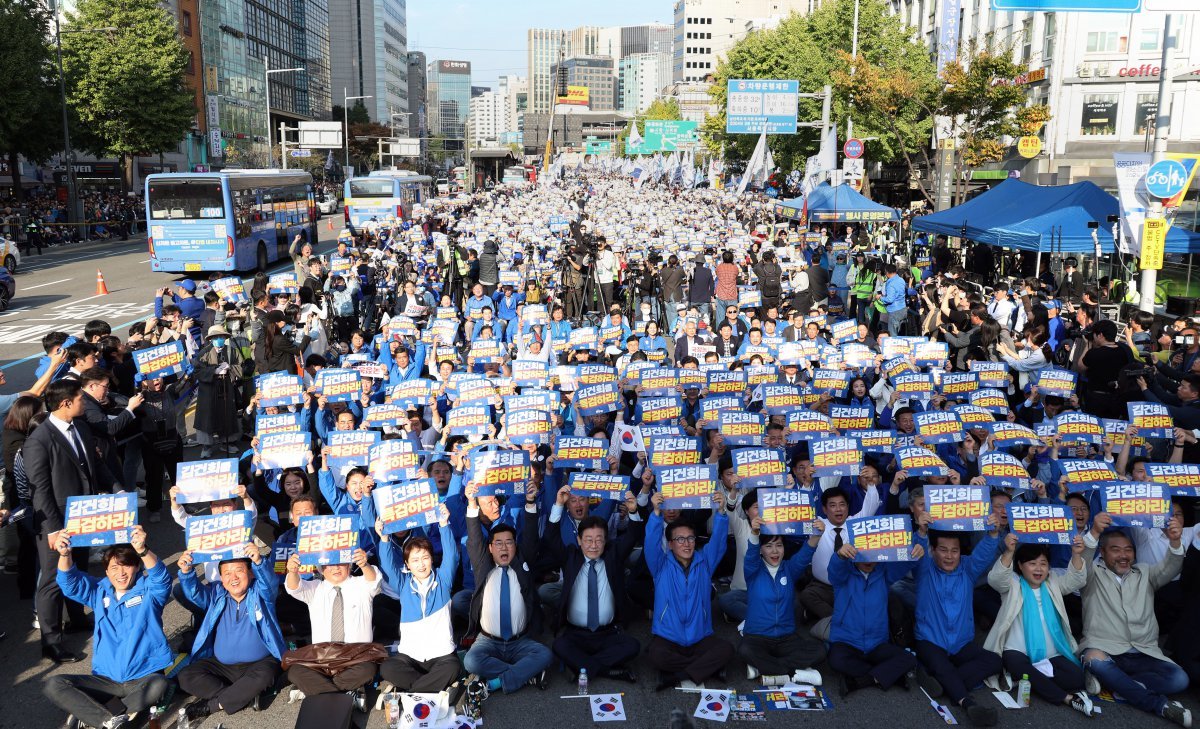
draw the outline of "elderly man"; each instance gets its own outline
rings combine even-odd
[[[1159,648],[1159,628],[1154,609],[1154,592],[1178,575],[1183,565],[1182,521],[1176,517],[1171,519],[1167,528],[1168,550],[1162,560],[1152,565],[1136,563],[1133,543],[1122,531],[1106,531],[1112,524],[1111,516],[1102,512],[1094,517],[1092,530],[1083,537],[1085,550],[1083,556],[1087,571],[1087,582],[1082,592],[1084,636],[1080,643],[1083,663],[1088,672],[1088,692],[1097,694],[1101,687],[1121,696],[1134,707],[1189,728],[1192,720],[1190,710],[1167,696],[1187,689],[1188,679],[1186,672],[1165,656]],[[1100,551],[1101,563],[1093,561],[1097,547]]]

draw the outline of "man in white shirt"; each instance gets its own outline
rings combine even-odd
[[[988,312],[1002,327],[1010,330],[1015,333],[1023,331],[1025,324],[1025,314],[1024,307],[1019,305],[1010,298],[1010,293],[1006,284],[1000,284],[993,292],[994,299],[987,307]]]
[[[614,285],[617,275],[618,263],[617,259],[604,238],[600,236],[597,240],[598,251],[595,262],[597,278],[600,285],[602,296],[602,309],[613,304],[615,300],[614,295]]]
[[[829,583],[828,570],[830,559],[846,544],[850,543],[850,534],[845,525],[849,516],[849,503],[846,493],[839,485],[822,490],[820,499],[824,514],[825,529],[816,548],[811,566],[812,579],[799,594],[799,600],[810,616],[820,619],[832,616],[834,603],[833,589]],[[866,488],[861,511],[854,517],[875,514],[879,506],[878,488]]]
[[[373,599],[381,590],[381,574],[368,563],[367,553],[357,548],[352,555],[353,564],[361,569],[361,576],[351,576],[351,564],[328,565],[321,568],[323,580],[300,580],[300,555],[292,554],[288,559],[285,587],[288,594],[309,606],[313,643],[373,643]],[[366,703],[360,689],[375,678],[378,666],[373,662],[362,662],[343,668],[331,676],[301,665],[292,665],[287,672],[288,678],[304,696],[337,692],[351,692],[360,708]]]

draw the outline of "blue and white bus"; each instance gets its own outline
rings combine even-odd
[[[358,229],[373,218],[381,222],[392,217],[401,221],[410,219],[414,205],[423,204],[428,200],[433,181],[431,177],[404,170],[376,170],[366,177],[353,177],[344,182],[344,217],[347,225]]]
[[[317,243],[316,215],[311,176],[308,172],[285,170],[228,170],[214,173],[169,173],[149,175],[146,180],[146,209],[152,270],[157,272],[192,273],[196,272],[266,270],[273,261],[287,259],[290,241],[298,234],[306,241]]]

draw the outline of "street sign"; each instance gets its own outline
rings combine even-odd
[[[1065,12],[1073,11],[1088,12],[1113,12],[1136,13],[1141,9],[1142,0],[992,0],[992,9],[996,11]]]
[[[1141,248],[1140,267],[1144,270],[1162,270],[1166,238],[1169,227],[1166,220],[1160,219],[1146,219],[1143,225]]]
[[[862,157],[865,151],[865,146],[862,140],[855,138],[851,138],[846,141],[844,145],[843,151],[846,157],[853,159],[858,159]]]
[[[698,128],[698,121],[646,120],[645,125],[645,146],[652,151],[662,151],[666,152],[677,151],[682,146],[699,143]]]
[[[1037,156],[1042,151],[1042,142],[1040,138],[1036,136],[1029,135],[1020,137],[1018,141],[1017,150],[1022,158],[1031,159]]]
[[[1151,195],[1161,199],[1170,198],[1182,191],[1187,184],[1189,177],[1188,169],[1182,163],[1172,160],[1161,160],[1151,166],[1146,175],[1145,182],[1147,190]]]
[[[757,80],[729,79],[727,85],[726,132],[732,134],[759,134],[763,132],[770,134],[795,134],[797,130],[798,96],[798,80]]]
[[[612,141],[585,140],[585,154],[591,155],[602,154],[610,154],[612,151]]]
[[[311,157],[311,150],[305,149],[294,149],[290,151],[290,156],[294,158],[306,158]]]
[[[383,142],[387,154],[391,156],[412,157],[419,157],[421,153],[420,139],[414,138],[404,138]]]
[[[316,149],[342,149],[343,143],[342,136],[343,126],[342,122],[314,122],[300,121],[298,125],[298,143],[305,148]]]
[[[222,137],[220,128],[210,127],[209,132],[209,155],[213,157],[219,157],[223,156],[223,152]]]

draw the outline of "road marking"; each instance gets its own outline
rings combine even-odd
[[[19,267],[20,272],[25,273],[30,271],[53,267],[59,264],[75,261],[91,259],[106,258],[118,255],[129,253],[145,244],[136,244],[127,250],[121,249],[114,249],[107,251],[99,250],[91,254],[79,256],[63,258],[58,258],[53,260],[24,264]]]
[[[21,290],[23,291],[27,291],[47,286],[49,286],[69,281],[74,279],[68,278],[69,279],[64,279],[36,285],[23,287]]]
[[[151,262],[152,259],[146,259],[142,261],[137,262],[139,263],[139,264]]]
[[[108,295],[110,294],[99,294],[93,296],[75,300],[71,303],[79,303],[97,298]]]

